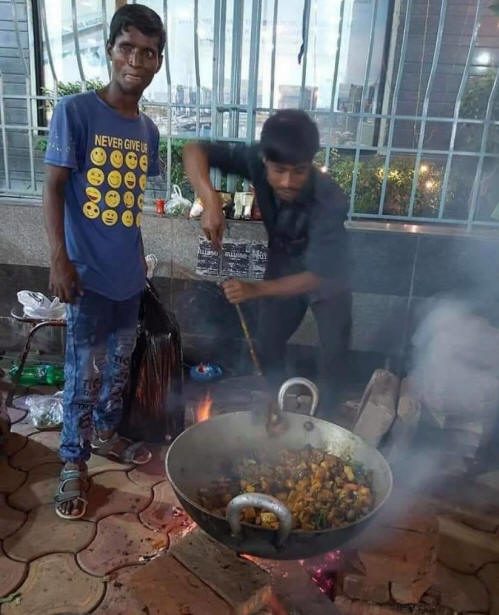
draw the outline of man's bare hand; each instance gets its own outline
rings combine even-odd
[[[222,244],[223,236],[225,229],[225,218],[223,213],[221,200],[217,197],[214,202],[206,206],[203,210],[201,218],[201,226],[204,233],[208,240],[210,240],[214,248],[220,251]]]
[[[74,303],[77,297],[83,295],[78,274],[72,262],[66,257],[63,258],[59,258],[52,262],[50,271],[49,288],[50,292],[55,296],[59,298],[61,302],[68,303]]]
[[[224,282],[222,285],[225,295],[229,302],[233,304],[237,304],[259,296],[258,287],[258,282],[254,283],[232,279]]]

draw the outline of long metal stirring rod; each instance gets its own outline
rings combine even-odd
[[[255,349],[252,338],[251,338],[245,317],[243,313],[239,304],[235,304],[235,306],[245,338],[247,343],[251,358],[253,362],[256,372],[257,376],[262,376],[263,374]]]

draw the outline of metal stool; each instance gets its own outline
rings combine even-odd
[[[11,407],[15,390],[19,382],[21,376],[30,350],[31,344],[36,333],[44,327],[66,327],[66,319],[45,319],[35,318],[24,315],[22,306],[16,306],[11,311],[11,317],[18,322],[25,324],[30,324],[31,328],[26,340],[20,359],[18,367],[11,377],[11,386],[7,396],[6,405]]]

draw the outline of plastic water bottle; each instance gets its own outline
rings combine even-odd
[[[64,371],[62,367],[49,364],[40,364],[38,365],[25,365],[23,369],[22,373],[18,379],[19,383],[27,386],[48,384],[57,386],[64,383]],[[9,371],[11,377],[15,375],[19,367],[19,363],[14,363]]]

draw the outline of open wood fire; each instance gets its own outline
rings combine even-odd
[[[353,432],[362,432],[363,437],[382,450],[389,460],[398,479],[394,496],[397,506],[394,515],[387,511],[359,543],[299,562],[310,580],[305,584],[316,585],[342,615],[409,612],[414,608],[419,613],[461,613],[475,611],[490,613],[496,570],[498,515],[496,504],[483,504],[485,486],[477,486],[478,497],[471,498],[471,505],[463,508],[462,496],[457,503],[453,501],[462,490],[449,487],[453,498],[448,498],[439,486],[432,484],[435,488],[422,491],[420,481],[405,485],[401,492],[400,475],[410,457],[409,452],[417,444],[416,433],[429,411],[414,395],[414,389],[409,386],[409,379],[401,379],[385,370],[377,370],[360,405],[355,407]],[[208,420],[212,415],[213,398],[208,392],[192,409],[193,420],[200,422]],[[442,470],[442,466],[431,463],[429,469],[434,473]],[[265,570],[264,561],[245,556]],[[413,480],[421,463],[410,468]],[[465,478],[451,473],[457,485]],[[289,612],[272,606],[272,613]],[[272,567],[287,566],[275,561]],[[472,477],[468,476],[465,484],[472,484]]]
[[[196,422],[200,422],[208,420],[211,416],[212,407],[213,403],[213,399],[208,391],[198,404],[195,415]]]

